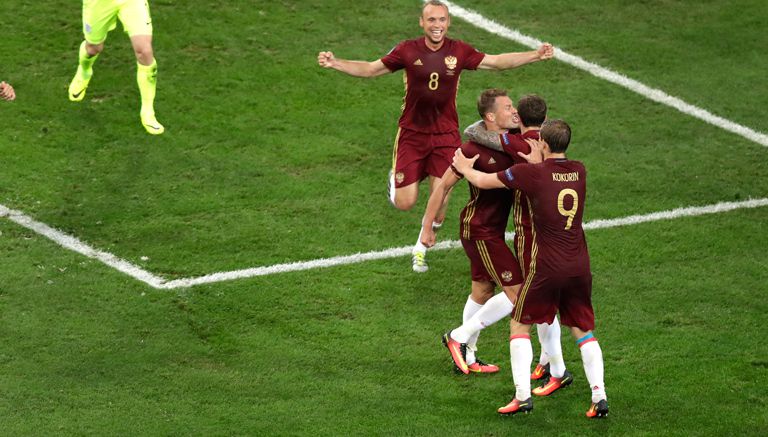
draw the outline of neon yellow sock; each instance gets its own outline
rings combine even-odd
[[[154,58],[152,64],[148,66],[143,65],[137,62],[137,83],[140,91],[141,99],[141,114],[154,114],[154,102],[156,91],[157,62]]]
[[[86,43],[87,42],[83,41],[80,46],[79,51],[79,61],[78,72],[83,80],[89,80],[93,74],[92,67],[99,55],[89,56],[86,49]]]

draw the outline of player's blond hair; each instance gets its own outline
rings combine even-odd
[[[422,17],[425,10],[427,6],[440,6],[445,8],[448,13],[450,13],[448,6],[443,1],[437,0],[431,0],[424,2],[421,12]]]

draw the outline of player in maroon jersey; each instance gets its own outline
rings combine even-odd
[[[382,58],[371,62],[337,59],[332,52],[325,51],[318,54],[318,62],[321,67],[335,69],[350,75],[360,77],[375,77],[403,69],[406,90],[405,101],[393,152],[393,162],[389,180],[391,202],[397,209],[410,210],[417,201],[419,182],[429,175],[431,192],[437,178],[442,176],[450,163],[454,151],[461,143],[455,102],[460,75],[463,70],[487,69],[505,70],[553,57],[554,53],[552,46],[545,43],[536,51],[490,55],[478,51],[469,44],[445,37],[451,23],[448,8],[442,1],[432,0],[424,4],[419,20],[425,36],[399,43],[392,51]],[[419,237],[413,251],[413,270],[424,273],[428,268],[425,258],[426,250]],[[444,219],[444,210],[437,215],[435,226],[439,227]]]
[[[594,325],[594,315],[591,299],[592,278],[587,247],[582,224],[583,211],[586,194],[586,169],[581,162],[568,160],[565,154],[571,135],[570,127],[562,120],[545,122],[541,130],[541,140],[528,140],[532,147],[531,154],[518,153],[531,163],[511,167],[495,174],[480,172],[471,168],[479,156],[468,159],[457,149],[453,164],[474,185],[483,189],[501,188],[520,189],[530,199],[533,234],[532,263],[516,302],[511,327],[513,335],[510,342],[513,376],[516,388],[515,398],[507,405],[497,410],[504,415],[531,411],[533,407],[531,396],[529,373],[532,360],[532,351],[529,333],[532,323],[550,323],[559,310],[562,323],[569,327],[580,348],[585,372],[592,391],[592,403],[586,414],[590,418],[604,417],[609,413],[603,378],[604,373],[602,351],[592,332]]]
[[[505,133],[500,135],[496,132],[487,130],[482,120],[467,127],[464,132],[468,140],[495,150],[503,151],[516,158],[515,163],[526,162],[518,153],[530,154],[530,146],[526,143],[526,139],[539,139],[539,132],[542,124],[546,118],[547,109],[546,102],[538,95],[526,95],[518,100],[517,107],[520,120],[521,131]],[[542,346],[539,361],[531,375],[531,380],[543,380],[541,386],[533,390],[535,395],[547,396],[572,382],[572,376],[565,368],[560,344],[561,330],[557,317],[552,324],[537,324],[537,333]],[[533,239],[529,210],[528,199],[520,190],[513,190],[514,203],[513,220],[515,232],[514,241],[515,252],[524,275],[527,274],[531,259],[531,243]],[[472,320],[466,325],[470,332],[477,328],[477,321]],[[550,382],[550,376],[556,376],[557,383]]]
[[[461,241],[470,263],[472,280],[471,291],[463,310],[463,322],[469,321],[493,297],[496,284],[502,288],[501,299],[510,307],[501,309],[498,320],[511,313],[511,305],[520,288],[522,273],[515,257],[505,242],[504,237],[512,200],[503,189],[489,190],[479,190],[470,184],[470,199],[460,215],[460,229]],[[482,92],[478,99],[477,108],[488,130],[500,134],[518,125],[516,111],[505,89],[489,89]],[[437,182],[430,196],[423,219],[421,236],[422,242],[427,248],[435,245],[435,232],[431,227],[439,211],[444,209],[450,190],[463,178],[450,166]],[[457,351],[461,359],[456,364],[463,373],[494,373],[499,371],[499,366],[484,363],[476,357],[476,345],[480,330],[456,343],[447,333],[443,340],[450,351]],[[468,141],[460,146],[469,155],[482,154],[475,166],[483,171],[493,172],[505,169],[513,164],[513,159],[505,153],[483,147]]]
[[[495,323],[512,312],[519,286],[504,289],[505,293],[493,297],[493,277],[485,288],[488,294],[483,302],[484,294],[476,293],[473,281],[473,293],[465,307],[463,324],[444,337],[444,342],[450,350],[466,350],[466,364],[462,363],[460,354],[452,354],[460,370],[471,363],[473,344],[481,330]],[[519,99],[517,106],[519,130],[501,133],[487,129],[490,124],[484,121],[475,129],[482,129],[483,134],[496,135],[495,141],[508,157],[501,163],[509,162],[516,164],[527,162],[518,153],[529,154],[530,148],[525,139],[539,139],[539,129],[546,118],[547,104],[540,96],[526,95]],[[540,396],[547,396],[572,383],[573,377],[567,370],[563,359],[560,341],[561,331],[559,322],[556,317],[550,324],[542,323],[536,324],[541,349],[540,360],[531,376],[532,380],[544,380],[541,386],[536,388],[533,393]],[[508,204],[514,198],[515,251],[517,255],[512,260],[518,263],[514,268],[526,274],[530,266],[533,238],[527,198],[521,191],[515,189],[512,196],[504,189],[480,190],[470,184],[472,193],[499,192],[498,202]],[[504,225],[496,230],[491,242],[486,242],[490,248],[493,241],[501,253],[488,253],[494,265],[507,260],[506,253],[512,256],[504,241],[504,233],[508,215],[503,215]],[[474,142],[469,142],[474,148],[461,147],[466,156],[480,154],[473,168],[485,172],[497,172],[496,168],[483,164],[491,150]],[[470,199],[472,220],[484,220],[482,204],[474,205]],[[498,222],[500,212],[489,208],[491,220]],[[483,305],[467,318],[468,309],[479,304]],[[422,235],[433,236],[426,226],[422,228]],[[445,190],[439,184],[434,193]],[[462,242],[466,248],[464,231],[462,233]],[[555,382],[551,381],[549,376],[555,376]],[[462,225],[466,221],[462,214]]]

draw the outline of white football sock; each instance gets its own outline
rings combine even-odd
[[[516,393],[515,398],[520,401],[524,401],[531,397],[531,385],[530,381],[531,365],[533,358],[533,351],[529,335],[519,335],[517,336],[512,336],[510,340],[510,357],[513,379],[516,389]]]
[[[502,292],[497,294],[487,301],[480,310],[475,313],[472,317],[458,328],[454,329],[451,334],[452,338],[460,343],[467,343],[472,335],[504,318],[510,314],[514,308],[514,306],[505,293]]]
[[[585,373],[591,388],[592,394],[592,402],[595,403],[607,398],[604,385],[604,368],[602,352],[598,342],[592,336],[591,340],[583,341],[580,345],[580,349]]]
[[[561,378],[564,374],[565,370],[565,366],[562,353],[561,340],[561,328],[557,317],[555,317],[551,325],[541,324],[537,324],[537,330],[542,349],[542,354],[547,356],[550,367],[550,373],[552,377]]]
[[[465,305],[463,312],[463,322],[465,323],[484,306],[477,303],[469,296]],[[479,334],[479,330],[469,338],[466,342],[468,346],[466,356],[466,361],[468,365],[473,364],[476,360],[475,354],[477,341]]]
[[[424,245],[423,245],[421,241],[422,231],[420,230],[417,240],[417,241],[412,250],[412,253],[420,252],[422,253],[426,253],[427,249],[428,248]]]

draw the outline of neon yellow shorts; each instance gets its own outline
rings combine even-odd
[[[83,32],[86,41],[92,44],[99,44],[105,41],[108,33],[116,27],[116,23],[119,18],[125,31],[130,37],[138,35],[152,35],[152,25],[149,7],[147,0],[83,0]]]

